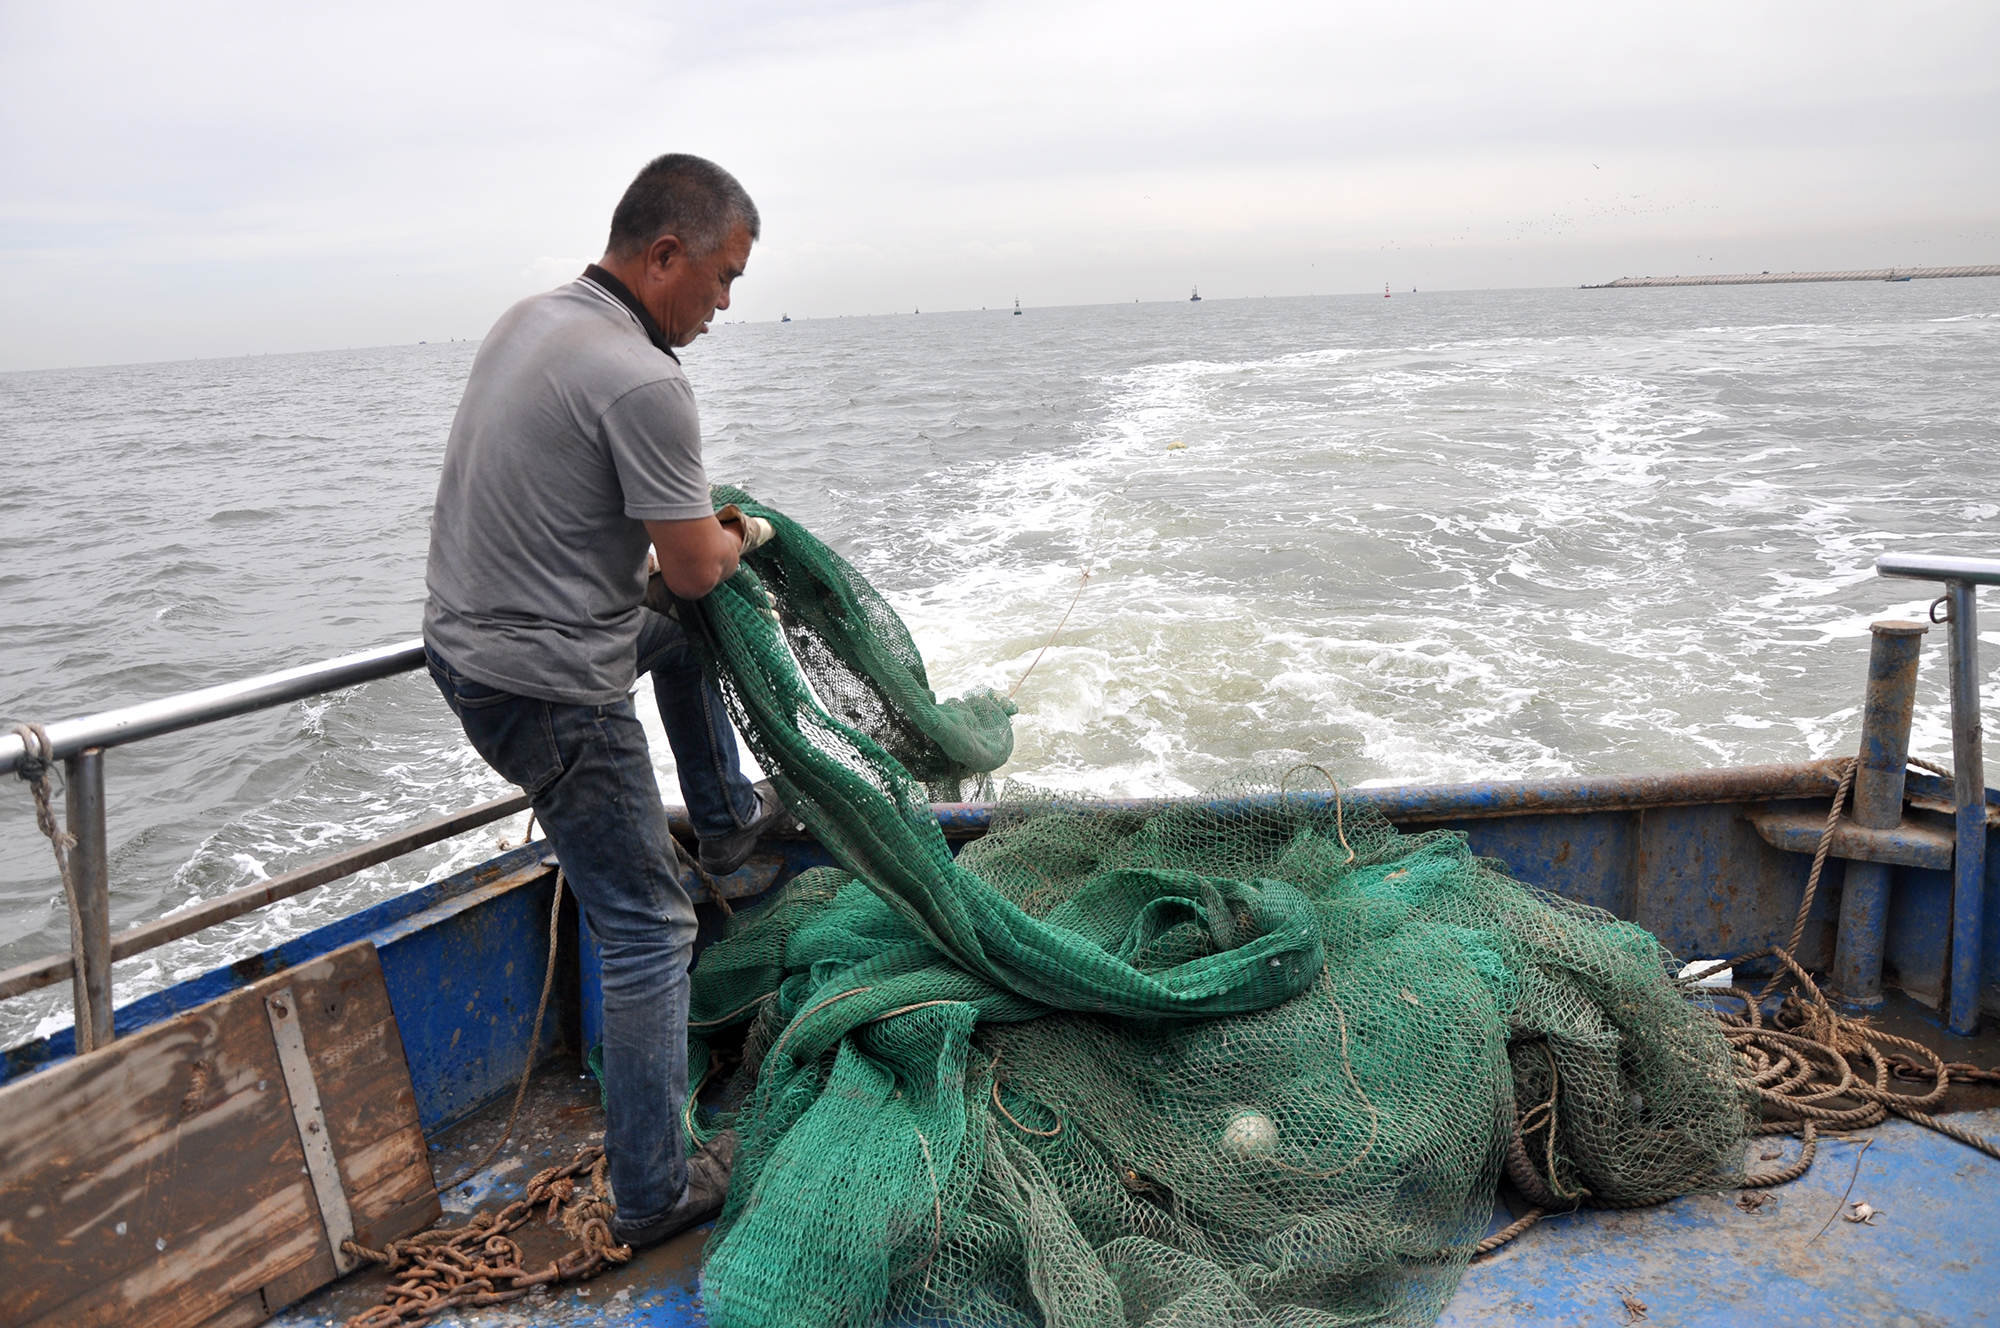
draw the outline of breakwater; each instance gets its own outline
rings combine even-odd
[[[1768,272],[1719,275],[1659,277],[1625,277],[1595,285],[1586,284],[1582,289],[1757,284],[1780,284],[1849,281],[1898,281],[1930,278],[2000,276],[2000,264],[1984,265],[1806,272]]]

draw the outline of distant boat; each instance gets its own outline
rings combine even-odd
[[[1913,279],[1909,276],[1905,275],[1901,276],[1892,275],[1883,279],[1886,282],[1908,282]]]
[[[1202,298],[1199,294],[1197,285],[1192,292],[1190,299],[1191,302],[1200,302]]]
[[[791,321],[788,314],[784,314],[781,318],[781,322],[787,323]]]
[[[1387,299],[1392,298],[1389,285],[1385,282],[1384,298]]]
[[[1020,306],[1020,302],[1017,296],[1013,313],[1013,314],[1018,316],[1023,312]]]

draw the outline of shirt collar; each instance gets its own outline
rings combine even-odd
[[[623,282],[595,263],[586,266],[583,277],[604,289],[631,311],[652,343],[660,350],[678,363],[678,356],[653,316]]]

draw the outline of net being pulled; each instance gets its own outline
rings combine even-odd
[[[717,1108],[689,1117],[698,1137],[732,1124],[741,1136],[728,1202],[705,1253],[704,1307],[720,1328],[893,1323],[968,1326],[1428,1324],[1436,1320],[1488,1223],[1502,1172],[1557,1206],[1635,1204],[1735,1182],[1755,1109],[1736,1085],[1729,1046],[1702,998],[1674,984],[1671,956],[1645,930],[1514,882],[1450,831],[1409,834],[1348,807],[1316,769],[1252,773],[1195,801],[1124,808],[1031,798],[1001,804],[991,830],[954,856],[929,806],[930,791],[997,768],[1011,750],[1007,702],[989,694],[938,702],[903,624],[856,572],[801,527],[733,489],[716,494],[774,522],[779,536],[683,618],[746,738],[792,808],[839,864],[800,874],[704,953],[693,974],[690,1079],[726,1078]]]

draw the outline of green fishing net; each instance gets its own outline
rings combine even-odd
[[[717,490],[780,533],[683,619],[760,762],[838,866],[802,873],[703,954],[693,974],[690,1065],[714,1105],[688,1118],[698,1137],[732,1124],[741,1135],[728,1203],[705,1252],[704,1310],[721,1327],[875,1324],[1015,1326],[1432,1323],[1443,1309],[1490,1218],[1500,1175],[1552,1206],[1640,1203],[1736,1180],[1752,1109],[1735,1086],[1728,1046],[1698,996],[1674,985],[1670,956],[1646,931],[1515,883],[1450,832],[1407,834],[1348,807],[1316,768],[1251,774],[1196,801],[1122,808],[1025,797],[1001,804],[990,832],[954,854],[928,804],[932,788],[955,788],[1007,759],[1009,705],[991,694],[938,702],[903,624],[856,572],[802,528],[736,490]]]

